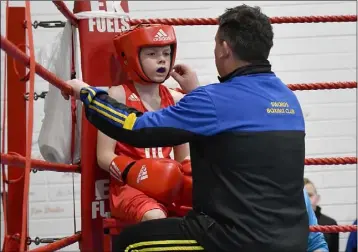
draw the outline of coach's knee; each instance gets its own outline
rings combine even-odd
[[[141,222],[155,219],[159,219],[166,218],[166,214],[160,209],[154,209],[147,211],[143,216]]]

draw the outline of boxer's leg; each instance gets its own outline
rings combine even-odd
[[[158,208],[158,204],[146,204],[146,207],[144,207],[149,209],[150,210],[145,209],[144,213],[142,216],[141,221],[146,221],[150,220],[166,218],[167,216],[165,212],[162,209]]]
[[[149,197],[140,191],[127,185],[117,187],[111,187],[111,214],[113,218],[117,218],[127,223],[132,223],[132,224],[153,219],[166,218],[167,216],[166,208],[155,200]]]
[[[167,218],[165,219],[151,220],[127,227],[118,235],[113,236],[112,241],[112,252],[149,251],[204,251],[203,247],[198,244],[197,241],[191,238],[186,231],[182,222],[183,218]]]

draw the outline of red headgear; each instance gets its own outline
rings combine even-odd
[[[171,45],[171,63],[169,72],[165,79],[166,81],[169,77],[175,61],[177,43],[175,33],[173,27],[168,25],[146,24],[141,24],[130,29],[130,30],[118,35],[114,39],[114,45],[121,65],[128,75],[128,76],[132,81],[144,84],[154,83],[153,81],[146,76],[142,69],[139,57],[140,49],[147,46],[162,46]]]

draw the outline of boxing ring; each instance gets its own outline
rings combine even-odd
[[[64,82],[35,61],[33,37],[33,25],[31,20],[30,1],[25,1],[25,7],[13,7],[7,6],[6,36],[1,35],[1,49],[7,53],[5,79],[6,99],[3,110],[4,118],[3,126],[7,122],[7,153],[1,153],[3,187],[2,192],[5,237],[2,251],[27,251],[29,243],[33,240],[28,237],[28,205],[30,172],[34,169],[38,170],[81,174],[81,231],[62,239],[45,239],[35,238],[34,243],[50,243],[30,251],[53,251],[78,242],[81,251],[108,251],[111,232],[109,230],[114,228],[119,229],[122,224],[117,220],[108,218],[102,214],[102,208],[108,209],[108,199],[97,200],[96,189],[96,182],[109,178],[107,174],[97,167],[95,151],[96,140],[85,136],[96,134],[96,130],[86,119],[82,113],[81,136],[81,163],[68,165],[31,159],[31,150],[33,123],[33,108],[35,96],[34,87],[34,79],[36,74],[66,93],[71,94],[73,89]],[[113,83],[111,76],[99,77],[94,70],[99,64],[110,69],[107,56],[115,52],[111,48],[104,57],[91,65],[91,49],[95,45],[110,44],[115,33],[103,33],[100,37],[94,32],[88,32],[88,19],[79,19],[68,9],[63,1],[52,1],[62,13],[79,32],[81,52],[82,79],[94,87],[99,83]],[[270,21],[274,24],[316,23],[341,22],[357,22],[357,15],[343,15],[335,16],[272,17]],[[217,25],[217,18],[161,18],[156,19],[137,19],[127,20],[130,25],[145,23],[153,23],[179,26],[198,25]],[[292,91],[339,89],[357,89],[357,81],[345,82],[287,84]],[[357,164],[357,157],[323,157],[305,159],[305,165],[338,165]],[[332,233],[357,231],[357,225],[339,225],[335,226],[311,226],[309,231]],[[75,1],[74,13],[92,10],[88,1]],[[27,92],[24,82],[30,83],[26,100],[23,95]],[[5,147],[5,128],[4,127],[2,147]],[[23,63],[15,65],[15,61]],[[7,165],[7,174],[4,166]]]

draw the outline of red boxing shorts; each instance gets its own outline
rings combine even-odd
[[[111,217],[119,220],[129,224],[135,224],[141,222],[142,219],[145,213],[151,210],[155,209],[159,209],[163,211],[167,216],[167,209],[161,204],[156,201],[156,200],[149,197],[142,192],[134,188],[127,185],[120,186],[116,183],[112,182],[110,185],[110,199]]]

